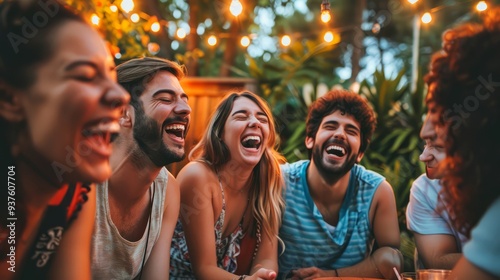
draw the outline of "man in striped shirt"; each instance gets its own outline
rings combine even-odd
[[[400,237],[394,193],[389,183],[380,175],[357,164],[363,157],[376,124],[374,112],[360,95],[344,90],[333,90],[317,100],[311,107],[307,118],[305,144],[310,151],[311,159],[284,165],[282,167],[286,183],[285,197],[286,205],[280,235],[286,248],[279,258],[279,268],[280,278],[307,279],[329,276],[351,276],[396,279],[393,267],[401,270],[403,263],[401,254],[398,249],[400,245]],[[378,249],[373,251],[375,241]]]

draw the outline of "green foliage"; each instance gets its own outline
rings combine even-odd
[[[383,175],[392,186],[395,194],[402,239],[401,250],[405,258],[405,271],[413,270],[413,256],[414,246],[411,233],[407,231],[406,226],[405,212],[409,199],[411,185],[415,179],[424,172],[424,166],[418,159],[421,152],[419,133],[422,123],[422,119],[425,113],[424,99],[425,95],[423,79],[419,80],[416,91],[411,94],[407,83],[403,83],[404,69],[399,72],[395,78],[387,78],[382,70],[374,72],[373,83],[366,80],[361,83],[360,94],[365,95],[373,107],[377,116],[378,125],[367,153],[361,163],[367,168],[378,172]]]

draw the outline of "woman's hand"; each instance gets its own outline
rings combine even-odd
[[[277,275],[277,273],[273,270],[262,268],[261,268],[258,270],[252,275],[246,278],[246,279],[251,280],[272,280],[276,279]]]

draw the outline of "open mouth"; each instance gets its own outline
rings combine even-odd
[[[184,138],[185,134],[185,130],[186,126],[182,124],[172,124],[165,127],[165,133],[173,135],[179,138]]]
[[[243,147],[248,148],[259,149],[261,144],[261,140],[260,136],[256,136],[252,135],[251,136],[247,136],[243,138],[241,142],[243,146]]]
[[[82,135],[86,138],[91,139],[99,143],[104,144],[108,144],[114,141],[118,136],[120,126],[117,121],[114,121],[106,119],[105,120],[101,120],[97,123],[93,122],[84,127],[82,131]]]
[[[334,145],[330,145],[326,148],[326,152],[329,154],[332,154],[338,156],[338,157],[342,157],[346,155],[346,149],[338,145],[332,144]]]

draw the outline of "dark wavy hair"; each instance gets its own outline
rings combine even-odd
[[[429,74],[424,78],[430,89],[426,102],[434,102],[440,110],[440,120],[437,124],[445,129],[447,136],[445,145],[447,156],[443,164],[444,174],[442,180],[444,197],[455,227],[468,236],[493,201],[500,196],[500,180],[498,176],[500,152],[500,9],[495,9],[487,15],[483,24],[466,24],[447,31],[443,35],[443,49],[432,57]]]
[[[306,136],[314,139],[321,123],[324,117],[333,113],[339,110],[343,114],[347,114],[353,117],[360,124],[361,140],[360,152],[365,152],[369,145],[372,136],[376,126],[376,118],[372,108],[369,105],[365,99],[358,94],[347,90],[335,89],[337,90],[332,90],[314,102],[310,107],[306,123]]]
[[[36,73],[38,66],[51,58],[54,53],[54,37],[58,33],[54,31],[61,27],[68,21],[86,22],[64,4],[55,0],[46,1],[26,0],[6,0],[0,4],[0,82],[21,90],[27,89],[36,82]],[[13,160],[11,157],[10,146],[16,139],[16,128],[21,124],[12,124],[0,118],[0,130],[2,137],[0,141],[0,148],[2,154],[0,162],[1,166],[12,164]],[[0,87],[0,99],[6,100],[10,98]]]

